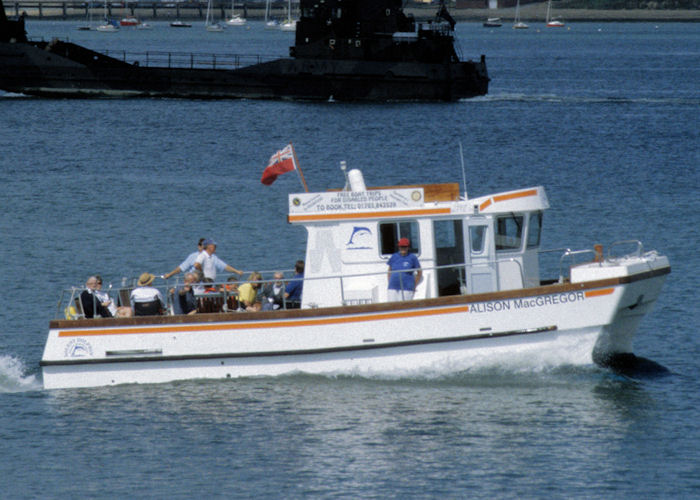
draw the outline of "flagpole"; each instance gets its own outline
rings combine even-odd
[[[292,150],[293,155],[296,168],[299,174],[302,184],[304,188],[307,193],[309,192],[304,176],[297,157],[296,152],[291,142],[289,144]]]

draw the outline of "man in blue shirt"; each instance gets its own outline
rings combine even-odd
[[[298,260],[295,265],[295,275],[286,286],[285,295],[285,304],[288,309],[300,308],[303,288],[304,266],[304,260]]]
[[[199,255],[204,249],[203,243],[205,240],[204,238],[200,238],[198,242],[198,247],[197,251],[192,253],[177,267],[168,273],[160,277],[168,279],[174,275],[180,273],[180,272],[187,273],[193,272],[195,269],[194,264],[196,259]]]
[[[422,277],[422,271],[417,257],[413,254],[409,253],[410,242],[408,238],[401,238],[398,243],[399,251],[391,256],[388,262],[388,290],[387,297],[389,302],[408,300],[412,300],[416,286],[420,281]]]

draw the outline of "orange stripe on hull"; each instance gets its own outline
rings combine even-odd
[[[249,322],[188,325],[173,325],[147,328],[143,327],[137,328],[129,328],[90,330],[63,330],[58,333],[58,337],[92,336],[134,334],[179,333],[225,330],[264,329],[272,328],[301,327],[363,322],[380,320],[399,319],[466,312],[470,309],[468,305],[456,306],[438,309],[405,311],[381,314],[371,314],[356,316],[311,319],[295,321],[291,320],[262,322]]]
[[[602,296],[608,295],[613,293],[615,289],[613,288],[608,288],[604,289],[594,290],[584,292],[586,297],[588,298]]]

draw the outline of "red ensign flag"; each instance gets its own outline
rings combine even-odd
[[[283,149],[272,155],[267,166],[262,174],[261,181],[263,185],[271,185],[279,175],[296,169],[292,145],[290,144]]]

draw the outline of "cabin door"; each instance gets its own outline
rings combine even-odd
[[[459,295],[464,281],[464,267],[465,261],[463,224],[461,219],[454,220],[442,220],[433,222],[434,238],[437,272],[436,271],[438,296],[453,295]]]
[[[481,293],[494,291],[498,290],[497,281],[497,267],[495,261],[495,251],[492,222],[489,218],[473,218],[466,221],[468,240],[468,251],[466,271],[466,285],[467,293]]]

